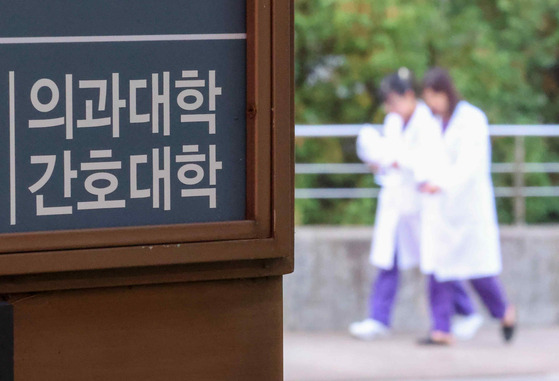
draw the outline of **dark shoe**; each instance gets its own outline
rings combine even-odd
[[[516,329],[516,325],[507,326],[503,325],[501,327],[502,334],[504,339],[506,343],[510,343],[513,338]]]
[[[506,311],[505,316],[502,321],[501,326],[501,330],[503,338],[506,343],[510,343],[512,340],[516,330],[517,320],[517,316],[515,307],[513,305],[509,305]]]

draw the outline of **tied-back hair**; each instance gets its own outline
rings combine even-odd
[[[379,97],[382,102],[386,101],[390,93],[396,93],[400,95],[404,95],[408,91],[412,91],[415,95],[416,89],[413,73],[407,68],[403,67],[396,72],[384,77],[381,82],[380,85]]]
[[[422,90],[431,89],[437,93],[443,92],[448,97],[449,103],[449,115],[452,115],[457,105],[461,99],[459,92],[458,92],[450,75],[447,70],[440,67],[433,67],[424,75]]]

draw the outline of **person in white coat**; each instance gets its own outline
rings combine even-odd
[[[487,117],[480,109],[460,99],[451,78],[446,70],[434,67],[425,76],[423,82],[423,98],[434,114],[438,116],[439,139],[434,139],[430,151],[439,157],[430,179],[421,186],[421,191],[426,194],[422,211],[422,231],[421,236],[423,272],[430,274],[430,302],[433,324],[430,336],[423,344],[448,344],[452,342],[450,331],[450,319],[453,313],[452,296],[454,285],[457,281],[469,280],[492,316],[501,321],[503,338],[509,342],[513,336],[516,320],[513,306],[507,302],[503,289],[498,277],[501,271],[501,259],[497,217],[490,169],[491,161],[491,151]]]
[[[399,271],[417,267],[420,261],[420,195],[418,189],[418,177],[422,176],[416,165],[426,155],[421,148],[427,146],[420,142],[438,130],[436,122],[428,107],[422,102],[418,101],[414,90],[412,74],[408,69],[402,68],[398,72],[384,78],[380,87],[380,94],[388,113],[384,121],[382,137],[372,126],[365,126],[360,132],[356,143],[358,157],[371,167],[381,188],[376,214],[375,231],[371,249],[370,262],[379,269],[370,294],[368,319],[350,324],[349,330],[350,334],[361,339],[374,339],[388,334],[391,320],[391,313],[398,287]],[[460,283],[453,283],[453,309],[458,314],[477,318],[471,301]]]

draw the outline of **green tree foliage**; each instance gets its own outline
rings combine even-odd
[[[493,124],[527,124],[556,123],[559,118],[559,0],[295,0],[295,45],[296,123],[303,124],[361,123],[382,123],[384,114],[376,93],[380,78],[402,66],[412,69],[419,78],[433,65],[443,66],[450,70],[463,97],[484,110]],[[374,200],[298,200],[296,204],[296,222],[302,224],[324,223],[349,224],[372,224],[375,204]],[[296,147],[297,162],[356,162],[353,140],[298,139]],[[373,185],[372,176],[319,176],[297,175],[296,187],[369,187]],[[559,139],[528,138],[526,142],[527,162],[559,162]],[[552,198],[528,199],[528,222],[559,222],[559,200]],[[512,162],[514,154],[513,138],[496,138],[493,143],[495,162]],[[532,174],[527,177],[528,185],[559,185],[558,174]],[[512,204],[510,199],[498,199],[499,220],[505,224],[512,221]],[[495,186],[511,186],[511,175],[494,175]]]

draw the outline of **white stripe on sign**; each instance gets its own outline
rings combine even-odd
[[[15,139],[15,128],[16,130],[15,121],[15,72],[11,71],[9,73],[9,123],[10,159],[10,225],[16,225],[16,182]]]
[[[82,43],[105,42],[137,42],[160,41],[195,41],[218,40],[246,40],[247,36],[246,33],[239,33],[235,34],[179,34],[157,35],[124,35],[102,36],[59,36],[37,37],[0,37],[0,44],[35,44],[58,43]]]

